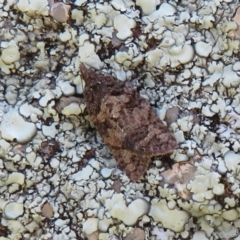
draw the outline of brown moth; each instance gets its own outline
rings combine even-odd
[[[119,168],[123,170],[131,180],[136,181],[146,172],[151,161],[151,157],[166,154],[172,152],[177,145],[176,141],[173,135],[159,118],[154,110],[146,100],[140,96],[138,92],[128,83],[119,80],[113,76],[107,75],[93,69],[89,68],[82,64],[80,68],[82,76],[85,82],[85,88],[84,95],[87,108],[91,120],[105,143],[108,147],[118,163]]]

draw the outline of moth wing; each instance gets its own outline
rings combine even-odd
[[[126,174],[132,181],[136,181],[143,176],[143,175],[147,170],[150,164],[151,160],[151,158],[146,156],[137,155],[130,151],[121,149],[112,149],[112,151],[111,151],[116,160],[118,164],[118,166],[122,171],[126,173]]]

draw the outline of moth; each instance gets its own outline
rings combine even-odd
[[[150,105],[129,83],[121,81],[111,75],[107,75],[81,64],[80,68],[82,77],[85,82],[84,96],[88,113],[92,122],[117,162],[119,168],[127,174],[132,181],[136,181],[144,175],[148,168],[152,157],[166,154],[172,152],[178,144],[173,135],[159,118],[154,110]]]

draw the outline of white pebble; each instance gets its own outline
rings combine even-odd
[[[4,211],[6,218],[11,219],[15,219],[22,215],[24,211],[23,204],[21,203],[17,203],[14,202],[7,204],[4,210]]]

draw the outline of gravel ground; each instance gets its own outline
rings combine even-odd
[[[77,0],[58,2],[51,0],[0,0],[0,170],[0,240],[12,239],[47,240],[109,240],[164,240],[185,239],[200,240],[231,239],[240,240],[239,198],[240,194],[240,79],[239,38],[240,12],[237,1],[227,0],[184,0],[180,1],[142,0]],[[96,70],[96,82],[101,72],[130,83],[150,105],[176,139],[177,145],[171,154],[153,157],[147,172],[137,181],[131,181],[114,158],[90,119],[83,95],[85,83],[79,69],[82,63]]]

